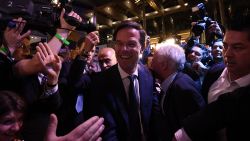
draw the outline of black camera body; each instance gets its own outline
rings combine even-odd
[[[54,33],[57,27],[59,27],[60,21],[59,17],[62,9],[62,7],[58,7],[57,5],[50,3],[52,2],[37,0],[0,0],[1,5],[0,6],[0,28],[3,29],[7,26],[9,26],[9,22],[13,19],[19,17],[21,17],[27,21],[26,27],[29,29],[37,30],[41,32]],[[65,13],[64,18],[66,22],[73,26],[77,26],[76,30],[79,30],[89,32],[96,30],[96,26],[92,24],[88,23],[82,23],[78,22],[75,18],[66,15]],[[73,8],[68,5],[67,6],[63,5],[63,9],[64,7],[66,9],[66,13],[71,11],[72,9]]]
[[[206,44],[210,45],[212,41],[216,39],[217,38],[222,38],[222,37],[221,33],[210,33],[208,32],[208,28],[209,28],[211,24],[212,24],[216,21],[214,21],[209,17],[207,15],[206,9],[204,4],[203,3],[199,3],[197,6],[192,8],[192,12],[193,12],[196,14],[192,17],[196,17],[192,20],[196,22],[196,24],[192,26],[192,31],[194,34],[194,36],[200,36],[205,30],[206,36]]]
[[[57,8],[48,3],[34,3],[33,1],[29,0],[21,0],[23,1],[17,0],[0,0],[1,3],[3,3],[0,7],[0,13],[1,29],[7,27],[5,26],[10,26],[9,23],[12,19],[16,18],[21,17],[27,21],[27,26],[28,28],[37,30],[42,31],[47,31],[55,29],[55,27],[59,24],[56,24],[58,20],[58,15]]]
[[[197,6],[192,8],[192,12],[196,13],[195,14],[193,17],[193,21],[197,23],[193,26],[192,31],[195,35],[195,36],[199,36],[205,29],[205,32],[207,28],[212,24],[212,20],[211,18],[206,16],[206,12],[205,5],[203,3],[199,3]]]

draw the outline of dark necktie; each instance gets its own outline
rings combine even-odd
[[[129,118],[130,134],[130,140],[138,140],[138,141],[142,139],[141,128],[139,113],[139,107],[138,102],[136,96],[137,98],[137,91],[134,86],[134,81],[136,78],[136,76],[134,75],[130,75],[132,76],[129,76],[130,83],[129,90],[129,97],[128,112]]]

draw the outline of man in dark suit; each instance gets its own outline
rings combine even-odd
[[[225,66],[224,62],[223,62],[216,64],[210,68],[209,69],[207,72],[207,73],[204,78],[203,85],[202,83],[202,88],[201,92],[204,99],[207,104],[207,102],[209,89],[214,82],[219,78],[225,67]]]
[[[154,54],[151,66],[153,71],[155,72],[156,76],[160,80],[163,92],[162,96],[160,98],[160,102],[162,117],[155,121],[158,126],[159,124],[159,129],[155,129],[158,134],[159,140],[171,141],[174,134],[181,126],[181,121],[190,115],[204,107],[205,103],[194,81],[187,75],[179,71],[183,69],[185,61],[185,55],[184,51],[180,46],[173,44],[163,44]]]
[[[225,128],[227,140],[245,140],[247,135],[246,129],[249,127],[249,96],[250,74],[250,37],[250,15],[247,7],[245,10],[243,7],[241,12],[237,11],[237,15],[233,15],[233,17],[229,23],[224,38],[224,44],[223,55],[225,62],[226,67],[219,78],[214,82],[210,88],[211,94],[209,91],[208,99],[210,103],[205,109],[196,115],[192,116],[187,120],[183,121],[183,128],[179,130],[175,133],[175,137],[180,141],[187,141],[191,139],[194,140],[200,140],[206,138],[208,134],[214,133],[220,129]],[[218,96],[220,98],[217,100]]]
[[[249,109],[250,105],[249,100],[250,102],[250,86],[242,87],[232,92],[225,94],[221,95],[218,99],[210,104],[203,110],[189,117],[183,121],[183,126],[185,131],[190,138],[195,141],[199,141],[204,140],[209,137],[213,133],[221,129],[226,128],[226,137],[228,141],[248,140],[249,136],[249,130],[247,130],[250,125],[250,114]],[[188,140],[183,140],[186,141]]]
[[[87,95],[86,100],[85,112],[86,116],[98,115],[104,117],[105,125],[105,129],[103,135],[103,140],[136,140],[138,141],[147,139],[149,134],[149,122],[152,108],[153,90],[153,79],[149,70],[139,63],[139,54],[145,42],[145,34],[140,25],[134,22],[122,22],[117,28],[114,33],[115,47],[116,56],[118,63],[107,70],[93,76],[91,86],[91,93]],[[130,81],[129,76],[134,77],[134,81]]]
[[[83,122],[82,107],[83,102],[84,104],[84,95],[86,94],[85,89],[89,87],[89,75],[99,70],[90,67],[93,62],[93,58],[95,54],[96,46],[99,42],[99,38],[96,30],[87,34],[85,38],[79,40],[78,46],[80,51],[74,60],[72,60],[69,62],[64,62],[62,66],[62,70],[60,74],[59,81],[59,86],[60,93],[64,102],[58,111],[57,114],[59,121],[59,126],[57,131],[59,135],[63,135],[69,132],[79,124]]]

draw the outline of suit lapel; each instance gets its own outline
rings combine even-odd
[[[173,86],[174,83],[175,85],[175,82],[178,78],[180,75],[180,73],[177,73],[174,79],[170,85],[169,86],[165,94],[165,97],[163,103],[164,104],[163,107],[164,109],[161,110],[166,110],[164,112],[166,112],[167,107],[169,106],[167,105],[171,103],[167,101],[171,98],[169,98],[172,93],[171,94],[171,90]]]
[[[142,118],[144,124],[147,124],[150,118],[152,105],[153,87],[153,80],[150,73],[144,67],[139,65],[138,72],[138,77],[140,93],[140,102]]]
[[[127,107],[127,100],[125,91],[122,79],[121,78],[118,68],[118,65],[116,65],[112,72],[113,73],[110,73],[111,82],[110,86],[113,88],[111,88],[113,97],[114,97],[115,103],[117,106],[117,111],[119,111],[123,118],[127,126],[127,130],[128,128],[129,122],[128,118]]]

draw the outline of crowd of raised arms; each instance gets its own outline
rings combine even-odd
[[[26,41],[30,40],[32,31],[25,28],[27,21],[21,17],[11,20],[14,25],[7,24],[0,34],[0,141],[102,141],[193,141],[240,141],[249,139],[248,133],[250,124],[250,16],[249,7],[236,14],[232,14],[225,27],[213,20],[205,31],[209,42],[201,43],[200,34],[193,33],[185,44],[169,43],[164,42],[158,45],[156,50],[150,47],[150,38],[139,23],[131,21],[123,21],[114,29],[112,46],[97,48],[100,41],[98,31],[93,31],[77,41],[73,51],[65,50],[69,44],[67,39],[76,28],[65,21],[65,9],[61,10],[60,24],[55,33],[47,42],[40,42],[36,44],[36,51],[31,54]],[[66,14],[81,23],[82,19],[76,12],[72,11]],[[196,23],[192,23],[193,27]]]

